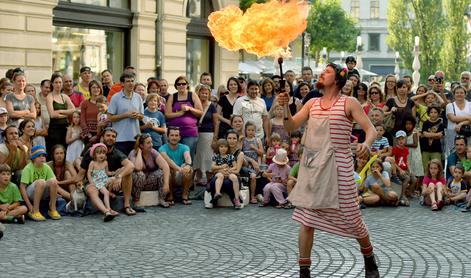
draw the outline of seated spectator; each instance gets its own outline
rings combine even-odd
[[[181,138],[180,135],[180,129],[177,127],[168,127],[168,142],[160,147],[159,151],[170,167],[170,190],[167,199],[170,205],[174,205],[173,189],[178,185],[182,185],[183,189],[182,196],[182,201],[184,205],[191,205],[192,203],[189,199],[189,191],[193,181],[193,173],[191,156],[189,146],[179,143]]]
[[[367,176],[366,180],[364,182],[364,189],[368,190],[368,194],[364,194],[362,198],[363,199],[363,203],[370,206],[375,205],[379,205],[382,201],[387,204],[396,204],[398,200],[398,196],[395,192],[391,190],[391,183],[388,172],[384,170],[383,164],[380,159],[376,159],[370,166],[371,174]]]
[[[150,135],[152,140],[153,148],[157,150],[163,145],[164,137],[167,130],[165,117],[163,113],[159,109],[159,103],[160,95],[152,93],[147,96],[146,102],[148,107],[144,111],[144,117],[140,126],[141,131]]]
[[[245,135],[244,139],[242,143],[242,150],[244,153],[246,160],[251,165],[253,169],[257,169],[261,163],[262,157],[264,153],[263,149],[263,145],[261,139],[256,136],[256,127],[254,123],[249,121],[245,125]]]
[[[269,166],[272,162],[272,158],[276,155],[277,150],[281,148],[281,142],[282,144],[281,138],[279,134],[275,132],[274,132],[272,133],[271,133],[269,141],[270,141],[270,145],[267,149],[266,154],[266,159],[265,163]]]
[[[130,203],[132,188],[132,179],[131,175],[134,169],[133,163],[120,151],[115,147],[117,134],[116,130],[112,128],[106,128],[103,133],[101,140],[107,147],[107,159],[109,170],[115,173],[115,179],[110,183],[111,191],[116,193],[122,190],[123,194],[124,212],[129,216],[135,215],[136,211],[131,207]],[[108,211],[99,196],[99,191],[93,186],[86,186],[86,193],[93,205],[95,207],[104,214]],[[83,181],[86,176],[87,171],[92,160],[91,152],[87,150],[81,162],[78,174],[76,178],[76,183]]]
[[[291,131],[290,140],[290,150],[288,153],[290,160],[290,166],[292,166],[298,162],[300,161],[299,150],[303,151],[302,150],[301,141],[302,135],[301,131],[297,130],[292,132]]]
[[[299,157],[299,161],[296,162],[292,167],[290,171],[287,183],[287,191],[288,195],[289,195],[295,186],[297,181],[298,174],[300,165],[300,161],[302,157],[302,155],[303,149],[301,145],[297,150],[297,157]],[[287,208],[286,205],[285,208]],[[288,207],[291,208],[293,207]]]
[[[370,151],[372,156],[377,155],[378,155],[378,158],[384,159],[392,154],[391,152],[392,148],[390,147],[389,142],[387,138],[383,136],[385,132],[385,129],[383,124],[377,123],[375,126],[377,132],[377,136],[375,140],[371,146],[371,151]]]
[[[30,119],[26,119],[20,123],[19,128],[20,135],[19,140],[27,149],[28,153],[32,148],[33,144],[33,140],[35,136],[35,125],[34,121]]]
[[[287,183],[289,175],[291,168],[288,164],[289,160],[286,150],[281,148],[277,150],[276,154],[273,158],[273,163],[269,164],[268,170],[263,173],[263,176],[269,180],[269,183],[264,186],[263,191],[263,198],[258,197],[259,206],[265,206],[269,204],[271,195],[274,197],[277,203],[277,208],[283,208],[284,206],[289,204],[289,202],[284,195],[284,193],[287,193]]]
[[[12,179],[14,183],[18,183],[19,185],[22,170],[28,162],[29,158],[29,152],[26,146],[22,144],[19,138],[18,128],[14,125],[10,125],[3,131],[2,136],[4,140],[4,143],[0,144],[0,164],[6,164],[10,166],[13,175]]]
[[[21,194],[28,208],[28,217],[35,221],[45,221],[46,219],[39,210],[40,202],[45,200],[49,200],[49,209],[48,214],[53,220],[57,220],[61,219],[61,216],[56,209],[57,189],[58,185],[56,178],[51,168],[46,163],[46,156],[47,154],[44,146],[34,146],[31,151],[31,163],[30,161],[22,171],[20,187]]]
[[[464,168],[461,164],[457,164],[454,169],[453,178],[451,178],[447,181],[446,186],[444,190],[445,204],[456,204],[465,201],[467,195],[468,189],[468,183],[463,179],[464,173]]]
[[[241,205],[239,193],[240,189],[238,177],[234,172],[237,170],[236,159],[233,155],[229,153],[229,148],[228,143],[226,139],[219,139],[217,142],[217,152],[213,155],[212,162],[212,170],[214,174],[215,180],[215,193],[212,199],[213,205],[217,205],[217,201],[222,197],[221,190],[223,183],[225,179],[229,179],[232,184],[235,197],[234,197],[233,201],[235,209],[240,209]]]
[[[433,159],[429,163],[426,174],[424,177],[422,187],[423,204],[431,207],[432,211],[436,211],[441,209],[443,207],[444,203],[443,199],[444,195],[444,189],[446,182],[442,175],[442,170],[441,161]],[[456,166],[459,167],[463,166]]]
[[[15,184],[11,182],[11,171],[10,167],[6,164],[0,164],[0,221],[3,222],[17,223],[24,224],[25,222],[25,215],[28,211],[27,207],[21,204],[23,200],[20,192],[18,188]]]
[[[241,115],[232,115],[230,118],[230,125],[231,129],[237,133],[239,140],[240,146],[238,147],[242,148],[242,142],[245,137],[244,132],[244,121]],[[225,138],[226,136],[226,132],[223,137],[221,138]]]
[[[52,169],[56,177],[58,185],[57,190],[58,194],[66,200],[71,201],[72,197],[71,194],[76,188],[75,178],[77,174],[76,170],[71,162],[66,161],[66,151],[64,146],[60,145],[56,145],[52,147],[51,161],[48,162],[49,167]]]
[[[231,171],[232,174],[238,175],[241,170],[243,163],[244,159],[244,155],[241,151],[239,145],[239,140],[237,132],[231,129],[227,130],[226,138],[229,149],[229,153],[234,156],[236,161],[235,166]],[[224,179],[221,188],[220,192],[228,194],[230,199],[234,201],[236,194],[234,190],[234,187],[230,179]],[[216,177],[213,176],[209,184],[208,190],[211,194],[212,198],[214,198],[216,191]],[[206,207],[207,208],[211,208],[214,206]],[[254,178],[254,182],[256,182],[255,177]],[[254,189],[255,191],[255,184]]]
[[[153,140],[149,134],[142,134],[136,138],[136,145],[129,155],[128,158],[135,166],[132,176],[133,184],[133,190],[132,195],[136,204],[140,199],[141,191],[152,191],[159,190],[159,205],[165,208],[169,208],[169,204],[165,200],[166,195],[169,193],[169,187],[170,171],[169,166],[165,159],[153,147]]]
[[[447,164],[446,175],[446,179],[450,179],[452,177],[452,173],[454,173],[454,168],[456,164],[466,159],[466,151],[467,141],[466,137],[459,135],[455,137],[455,151],[451,153],[448,156],[446,166]],[[466,180],[471,177],[471,172],[465,172],[464,176]]]

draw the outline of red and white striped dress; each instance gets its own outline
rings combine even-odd
[[[363,238],[368,235],[368,231],[363,221],[361,213],[356,200],[358,194],[353,174],[354,170],[350,144],[350,137],[352,129],[352,122],[346,115],[345,108],[347,97],[343,94],[330,109],[326,110],[322,109],[320,105],[320,98],[315,99],[310,110],[310,118],[318,116],[329,116],[330,122],[330,131],[331,141],[335,151],[335,156],[338,170],[339,202],[339,209],[309,209],[297,207],[293,214],[292,219],[306,226],[345,237],[356,238]]]

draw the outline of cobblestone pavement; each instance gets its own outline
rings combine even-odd
[[[196,201],[193,206],[178,205],[172,209],[150,208],[147,213],[131,217],[122,215],[110,223],[103,223],[98,215],[83,217],[66,217],[59,221],[49,220],[45,223],[29,222],[25,225],[8,225],[4,238],[0,242],[0,277],[231,277],[297,277],[297,224],[290,219],[291,210],[258,207],[253,205],[238,211],[228,208],[205,210],[201,201]],[[409,208],[369,208],[363,211],[380,263],[381,277],[471,277],[471,265],[468,260],[471,253],[471,213],[464,214],[450,206],[438,213],[414,204]],[[362,258],[355,240],[340,238],[324,233],[317,233],[313,255],[313,277],[364,277]]]

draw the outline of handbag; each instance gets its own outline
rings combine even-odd
[[[394,114],[392,111],[391,113],[384,116],[383,122],[385,129],[387,132],[391,132],[393,130],[395,123],[396,119]],[[392,109],[394,106],[390,108]]]
[[[471,135],[471,125],[462,125],[460,129],[457,133],[460,135],[467,137],[470,137]],[[452,103],[453,111],[455,116],[456,116],[456,112],[454,103]]]

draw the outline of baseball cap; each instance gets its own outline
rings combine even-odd
[[[8,112],[6,108],[2,107],[0,107],[0,115],[3,114],[8,114]]]
[[[406,137],[407,137],[407,135],[405,131],[401,130],[400,130],[396,132],[395,137],[395,138]]]
[[[83,66],[85,67],[80,68],[80,74],[84,72],[89,71],[90,73],[91,69],[91,68],[87,66]]]

